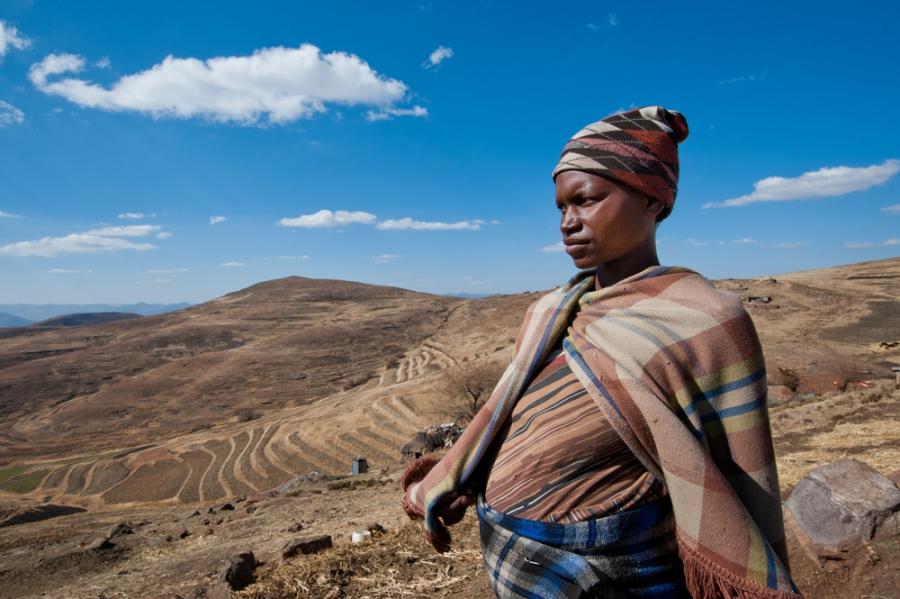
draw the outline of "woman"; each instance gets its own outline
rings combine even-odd
[[[685,118],[677,112],[653,105],[612,115],[579,131],[567,144],[553,173],[563,243],[580,272],[565,285],[530,305],[516,343],[516,354],[487,403],[443,460],[419,459],[404,473],[404,507],[411,517],[424,518],[427,539],[442,553],[450,547],[448,526],[459,522],[468,506],[476,503],[486,567],[499,597],[799,597],[788,572],[779,491],[766,406],[766,378],[762,351],[753,324],[736,295],[716,290],[704,277],[686,268],[660,266],[655,249],[655,227],[672,211],[677,189],[678,168],[677,145],[689,134]]]

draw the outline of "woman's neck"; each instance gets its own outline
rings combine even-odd
[[[595,289],[599,289],[611,286],[622,280],[653,266],[661,265],[654,249],[651,253],[627,256],[613,262],[598,265],[595,276]]]

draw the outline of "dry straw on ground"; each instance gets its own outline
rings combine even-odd
[[[358,544],[340,544],[331,549],[316,555],[300,557],[291,563],[261,572],[258,582],[239,594],[242,599],[269,599],[358,597],[375,599],[405,597],[452,597],[471,589],[475,578],[484,576],[475,520],[471,513],[462,523],[454,528],[454,550],[442,555],[438,554],[424,542],[420,523],[410,522],[396,530],[374,535],[369,542]]]

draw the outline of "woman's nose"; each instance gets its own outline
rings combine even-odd
[[[576,216],[572,210],[567,210],[562,215],[560,227],[561,231],[565,233],[570,231],[577,230],[579,222]]]

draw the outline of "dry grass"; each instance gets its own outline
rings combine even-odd
[[[454,550],[442,555],[436,553],[423,540],[420,523],[408,523],[398,529],[375,535],[367,543],[342,545],[313,556],[302,556],[291,562],[263,571],[256,583],[236,596],[245,599],[271,599],[356,597],[360,598],[437,597],[471,596],[472,588],[481,582],[485,591],[489,591],[487,580],[478,581],[484,577],[475,517],[471,515],[454,529]]]

